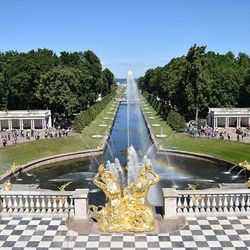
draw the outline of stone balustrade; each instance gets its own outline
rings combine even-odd
[[[250,189],[222,189],[200,190],[177,190],[173,188],[163,188],[164,202],[164,219],[172,219],[176,218],[180,215],[199,216],[216,216],[221,215],[225,216],[230,215],[250,215]],[[39,215],[66,216],[75,217],[84,219],[88,219],[88,189],[77,189],[74,191],[51,191],[47,190],[31,191],[0,191],[0,206],[2,214],[12,214],[24,216],[26,215],[35,214]]]
[[[245,214],[250,215],[250,189],[222,189],[200,190],[178,190],[170,188],[163,188],[164,200],[164,206],[165,218],[174,218],[180,215],[202,216],[225,215],[240,215]]]
[[[86,219],[88,215],[88,189],[77,189],[74,191],[49,191],[45,190],[33,191],[0,191],[0,199],[2,210],[1,214],[18,214],[23,216],[33,214],[39,214],[67,216],[72,216],[80,218]]]

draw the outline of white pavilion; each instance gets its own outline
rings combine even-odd
[[[249,127],[250,125],[250,108],[209,108],[208,117],[208,125],[214,128],[223,127],[225,128],[234,127],[238,128],[243,127]]]
[[[28,129],[44,129],[50,127],[52,127],[51,112],[50,110],[13,110],[9,111],[0,111],[0,131],[4,129],[12,130],[13,129],[21,129],[19,130]]]

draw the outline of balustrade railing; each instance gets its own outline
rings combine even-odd
[[[0,200],[2,208],[2,213],[12,214],[10,213],[19,214],[44,214],[48,215],[50,214],[55,215],[70,216],[74,216],[87,217],[87,199],[88,190],[84,189],[80,190],[70,191],[63,191],[65,192],[57,191],[0,191]]]
[[[181,214],[186,215],[191,215],[195,216],[204,215],[215,215],[250,214],[250,189],[233,189],[227,190],[223,189],[207,190],[184,190],[164,189],[164,194],[165,206],[171,202],[172,206],[170,207],[176,211],[170,211],[165,208],[165,217],[168,218],[170,213],[170,218]]]

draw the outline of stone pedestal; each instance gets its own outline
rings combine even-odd
[[[76,189],[73,195],[75,209],[75,213],[74,217],[76,218],[83,219],[87,219],[88,217],[88,189]]]

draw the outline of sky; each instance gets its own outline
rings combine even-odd
[[[0,51],[14,50],[27,52],[32,49],[43,48],[50,48],[58,54],[62,51],[80,51],[93,50],[101,60],[103,67],[107,67],[114,73],[117,78],[126,78],[127,73],[130,69],[135,77],[142,76],[147,69],[167,64],[172,58],[187,54],[188,49],[194,44],[201,45],[207,45],[207,50],[212,50],[219,53],[225,53],[230,50],[236,55],[240,52],[244,52],[250,55],[250,0],[119,0],[14,0],[0,0]]]

